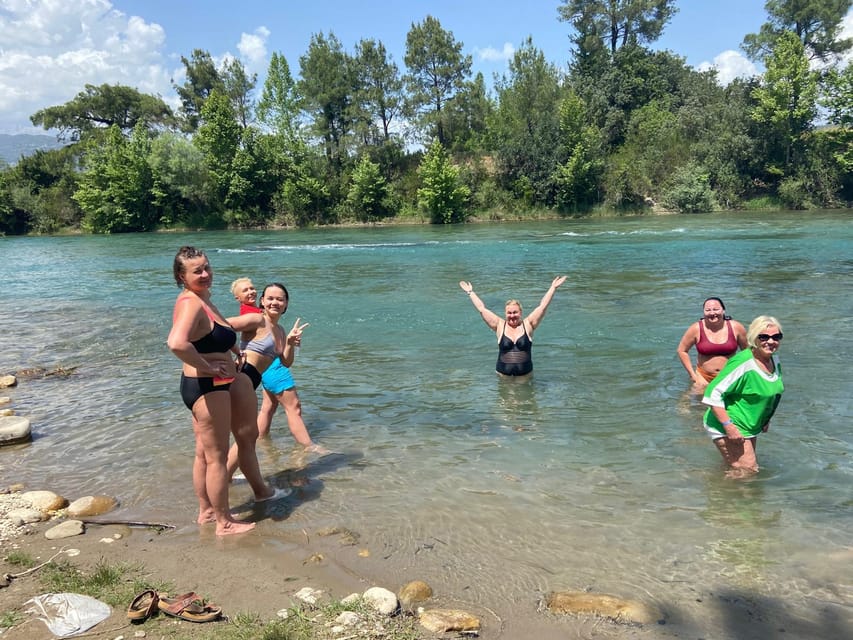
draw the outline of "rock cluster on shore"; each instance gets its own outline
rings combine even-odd
[[[30,421],[24,417],[16,416],[13,409],[10,406],[13,400],[8,396],[0,396],[0,446],[16,444],[30,441],[32,437]],[[11,375],[2,375],[0,378],[0,389],[6,389],[17,385],[17,380],[15,376]]]
[[[12,402],[12,398],[8,396],[0,396],[0,447],[7,445],[26,443],[32,440],[32,430],[29,418],[15,415],[15,411],[9,406]],[[14,374],[6,374],[0,375],[0,389],[17,387],[19,378],[33,378],[55,376],[66,376],[72,373],[77,367],[67,368],[60,367],[50,370],[40,368],[22,369]]]
[[[118,506],[118,500],[109,496],[87,496],[70,502],[63,497],[50,491],[22,491],[23,487],[18,485],[0,491],[0,543],[33,531],[33,525],[50,520],[61,520],[43,532],[47,539],[56,539],[85,534],[87,528],[81,518],[106,514]],[[420,625],[431,633],[443,633],[450,632],[474,634],[480,629],[481,623],[478,617],[463,610],[456,609],[423,607],[433,598],[433,588],[423,580],[413,580],[402,587],[397,593],[381,587],[371,587],[361,594],[354,593],[342,600],[344,604],[359,600],[368,606],[376,615],[390,617],[403,613],[416,616]],[[664,622],[664,615],[653,607],[638,601],[607,594],[582,591],[556,591],[548,594],[542,602],[542,610],[557,615],[590,615],[611,620],[615,622],[644,625]],[[372,623],[361,618],[353,612],[342,612],[335,621],[327,621],[338,634],[346,630],[357,630],[359,626]],[[325,597],[322,590],[305,587],[293,594],[293,598],[308,607],[317,607]],[[278,612],[281,617],[289,616],[287,608]],[[335,533],[345,533],[344,529],[336,529]]]
[[[33,524],[56,519],[62,521],[44,532],[47,539],[57,539],[79,535],[85,532],[85,525],[79,518],[101,515],[110,511],[118,506],[118,500],[109,496],[85,496],[70,503],[67,499],[51,491],[30,491],[22,492],[23,485],[14,485],[0,492],[0,543],[31,532]]]
[[[50,491],[23,491],[23,485],[14,485],[0,491],[0,542],[5,543],[20,536],[34,533],[34,525],[53,520],[60,521],[43,532],[45,538],[53,540],[86,534],[86,525],[80,518],[103,515],[118,506],[118,500],[109,496],[86,496],[70,502],[62,496]],[[416,580],[404,585],[398,594],[381,587],[371,587],[361,594],[355,593],[343,599],[344,603],[360,601],[367,605],[376,615],[391,617],[403,612],[414,613],[423,627],[433,632],[455,631],[460,632],[476,632],[480,627],[480,620],[475,616],[464,611],[434,608],[426,610],[418,606],[430,600],[433,593],[432,588],[423,581]],[[353,612],[342,612],[333,623],[333,629],[339,632],[349,629],[357,629],[360,624],[373,624]],[[292,595],[296,600],[310,607],[316,606],[324,596],[321,590],[306,587]],[[288,610],[284,609],[278,614],[284,617],[288,616]]]

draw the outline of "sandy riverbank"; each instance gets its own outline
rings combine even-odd
[[[90,569],[100,562],[141,565],[143,575],[152,585],[168,583],[178,592],[195,591],[221,606],[227,616],[253,612],[263,619],[274,619],[278,611],[299,604],[293,595],[305,586],[320,590],[331,599],[338,600],[352,593],[362,593],[371,586],[381,586],[396,592],[405,583],[419,578],[415,575],[391,575],[383,565],[383,560],[368,549],[351,542],[346,531],[302,531],[293,540],[272,535],[274,521],[257,512],[258,527],[251,533],[221,538],[215,535],[213,525],[189,525],[162,530],[119,524],[88,524],[83,535],[57,540],[47,540],[43,533],[58,523],[57,519],[27,526],[1,543],[0,574],[15,573],[21,570],[2,560],[11,551],[20,551],[41,562],[51,558],[66,559],[82,569]],[[430,608],[462,608],[479,617],[482,624],[480,638],[520,638],[532,631],[539,640],[563,639],[568,628],[546,615],[505,620],[489,608],[460,600],[442,592],[441,585],[433,584],[434,597],[428,604]],[[34,574],[12,580],[10,586],[0,589],[0,613],[19,610],[28,599],[45,592]],[[129,626],[124,610],[115,608],[111,617],[90,631],[111,638],[132,633],[138,628]],[[18,640],[46,640],[53,637],[42,622],[32,619],[13,629],[8,637]],[[574,621],[569,625],[590,627],[590,623]],[[101,517],[120,519],[120,511]],[[618,636],[607,633],[596,637],[609,638]],[[424,638],[434,637],[424,631]]]

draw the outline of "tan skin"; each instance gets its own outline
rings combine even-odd
[[[564,283],[568,276],[559,276],[554,278],[548,290],[544,295],[535,309],[526,317],[522,317],[522,307],[516,302],[508,303],[505,307],[505,313],[503,318],[487,308],[473,289],[473,285],[467,281],[460,281],[459,286],[470,298],[475,308],[480,314],[487,326],[494,331],[498,342],[504,334],[514,342],[526,331],[532,342],[534,332],[541,322],[558,287]]]
[[[716,438],[714,442],[726,463],[731,467],[731,471],[727,475],[731,477],[740,477],[758,472],[759,468],[757,461],[757,437],[745,438],[734,424],[729,424],[724,427],[726,434],[724,438]],[[772,339],[765,341],[758,340],[755,346],[751,347],[752,354],[761,369],[770,374],[775,373],[775,365],[771,356],[778,351],[780,343]],[[724,407],[711,407],[713,412],[722,425],[730,420],[728,413]],[[781,333],[780,328],[774,324],[768,324],[761,332],[770,335]],[[762,432],[766,433],[770,427],[769,422],[762,427]]]
[[[230,514],[226,462],[231,424],[231,394],[227,391],[214,391],[201,396],[192,407],[193,427],[196,439],[196,447],[193,468],[193,484],[199,503],[198,523],[216,522],[216,535],[229,535],[247,532],[254,528],[256,524],[237,520]],[[210,289],[213,278],[212,270],[205,256],[183,260],[181,278],[185,287],[176,300],[172,327],[168,339],[168,347],[182,362],[182,372],[189,377],[210,377],[227,379],[236,377],[236,365],[231,353],[199,354],[191,342],[201,338],[213,329],[212,322],[205,312],[205,307],[218,322],[226,326],[225,320],[210,300]]]
[[[697,322],[691,324],[682,337],[677,348],[678,358],[693,382],[693,391],[702,392],[708,384],[707,379],[700,374],[699,369],[703,370],[711,376],[716,376],[725,365],[728,360],[728,356],[716,355],[709,356],[697,353],[697,363],[695,369],[692,363],[689,351],[693,349],[700,339],[699,324],[703,323],[705,333],[709,341],[716,344],[721,344],[726,342],[728,335],[728,329],[726,325],[724,308],[717,300],[708,299],[703,306],[703,318]],[[742,324],[734,320],[729,320],[740,350],[747,348],[747,341],[746,330]]]
[[[287,310],[288,300],[284,291],[278,287],[270,286],[266,288],[262,305],[264,309],[263,314],[248,314],[228,320],[237,323],[254,320],[252,324],[247,326],[252,329],[251,334],[246,334],[247,339],[262,339],[272,332],[282,364],[288,367],[292,366],[294,360],[296,347],[300,345],[303,330],[308,327],[310,323],[300,323],[299,317],[286,335],[279,324],[281,318]],[[275,395],[265,390],[263,404],[257,420],[259,438],[269,435],[272,418],[279,403],[284,406],[290,431],[297,442],[310,450],[321,452],[326,451],[313,442],[302,417],[301,405],[296,389],[292,388]],[[273,363],[272,358],[247,350],[245,354],[246,360],[262,373]],[[250,293],[254,288],[246,287],[243,299],[235,295],[242,304],[250,304]],[[229,471],[233,471],[232,463],[233,451],[229,455]]]

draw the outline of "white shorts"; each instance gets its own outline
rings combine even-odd
[[[717,439],[726,437],[726,434],[708,426],[707,424],[703,424],[706,432],[712,440],[717,440]]]

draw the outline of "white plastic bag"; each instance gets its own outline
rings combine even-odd
[[[111,609],[107,604],[89,596],[71,593],[61,593],[57,594],[44,594],[28,600],[25,604],[34,605],[26,611],[36,614],[47,626],[52,633],[59,637],[70,637],[84,632],[107,618],[111,615]]]

